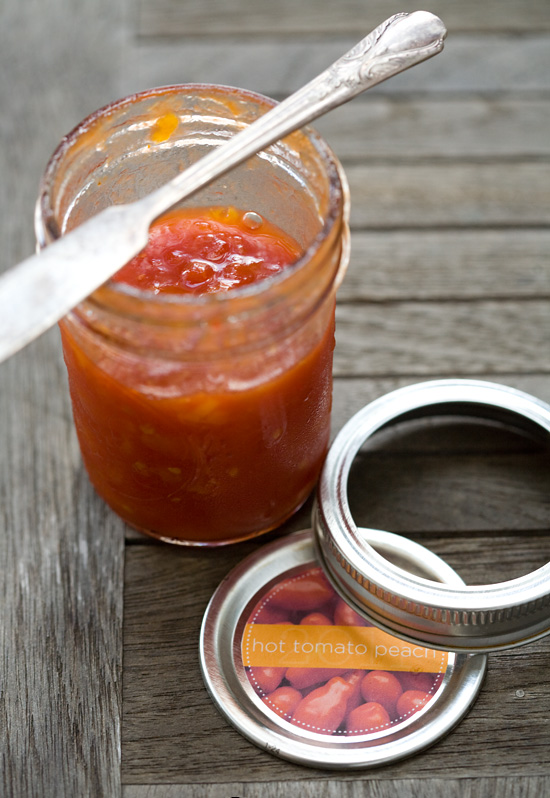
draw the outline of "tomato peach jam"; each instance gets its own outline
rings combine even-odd
[[[245,627],[242,642],[242,658],[250,682],[269,710],[296,726],[323,735],[366,735],[396,726],[422,709],[434,696],[441,685],[448,661],[447,653],[404,642],[372,626],[336,594],[319,567],[307,567],[276,585],[257,603]]]
[[[73,309],[60,325],[76,429],[84,464],[96,491],[126,523],[161,540],[182,545],[217,546],[253,537],[278,526],[303,504],[316,482],[329,442],[336,291],[347,268],[349,256],[349,193],[344,173],[330,148],[313,129],[305,128],[288,135],[194,193],[191,207],[174,206],[151,225],[148,245],[105,284]],[[43,248],[106,208],[145,199],[237,134],[273,107],[276,101],[243,89],[203,84],[183,84],[151,89],[116,101],[91,114],[59,143],[41,181],[35,224],[38,246]]]
[[[254,283],[278,273],[287,265],[297,260],[301,253],[299,245],[283,232],[254,212],[241,212],[234,208],[185,209],[168,215],[152,226],[147,247],[116,274],[114,280],[156,293],[200,294],[226,291]]]
[[[330,301],[321,327],[281,334],[273,321],[274,340],[269,339],[271,316],[265,316],[264,348],[246,356],[246,368],[224,352],[223,322],[220,327],[219,353],[209,354],[204,361],[169,365],[170,382],[156,377],[167,367],[148,357],[140,361],[111,351],[111,342],[98,343],[92,357],[82,331],[64,321],[60,326],[73,406],[73,413],[84,462],[95,489],[124,520],[136,528],[174,542],[216,543],[249,537],[279,525],[304,502],[316,481],[328,445],[335,301]],[[155,295],[198,296],[228,294],[244,286],[256,285],[281,273],[300,257],[301,249],[289,236],[255,212],[213,207],[180,211],[166,216],[152,227],[147,248],[118,272],[113,282],[141,288]]]

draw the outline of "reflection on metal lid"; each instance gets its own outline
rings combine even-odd
[[[201,667],[206,685],[218,709],[245,737],[271,753],[302,764],[326,768],[354,768],[381,765],[417,753],[448,733],[468,711],[479,691],[486,668],[486,656],[448,653],[405,642],[370,624],[334,591],[317,559],[310,529],[267,545],[239,565],[219,586],[204,616],[200,645]],[[404,548],[398,535],[362,530],[372,546],[389,558],[399,550],[400,563],[430,578],[460,584],[460,578],[441,559],[409,540]]]

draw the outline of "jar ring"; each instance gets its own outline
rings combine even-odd
[[[483,381],[452,379],[426,382],[408,386],[381,397],[360,410],[341,430],[330,449],[319,482],[313,514],[313,522],[320,559],[338,592],[360,612],[382,628],[404,639],[445,650],[472,652],[487,652],[525,644],[550,633],[550,563],[521,577],[500,583],[471,586],[445,585],[414,575],[390,562],[372,548],[353,520],[348,502],[347,485],[351,465],[362,445],[376,432],[402,421],[436,415],[470,416],[499,421],[528,433],[547,443],[550,439],[550,406],[535,397],[509,387]]]

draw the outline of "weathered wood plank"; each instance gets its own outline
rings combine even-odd
[[[550,793],[550,777],[517,777],[512,780],[497,777],[476,779],[427,778],[422,780],[406,778],[383,781],[374,776],[368,783],[369,794],[378,798],[419,798],[469,798],[540,798]],[[291,784],[281,776],[278,781],[246,783],[242,781],[224,784],[209,784],[123,785],[123,798],[227,798],[232,795],[241,798],[277,798],[290,794]],[[331,778],[325,781],[314,779],[300,782],[298,787],[300,798],[364,798],[366,787],[365,781],[361,776],[354,782]]]
[[[510,372],[525,373],[536,371],[546,372],[550,369],[548,342],[550,324],[548,301],[534,301],[527,303],[505,301],[455,302],[451,303],[403,302],[380,304],[351,304],[337,307],[337,331],[334,369],[338,376],[363,376],[408,374],[423,377],[436,373],[451,376],[461,373],[466,375],[489,374],[494,376]]]
[[[0,367],[0,596],[0,793],[7,798],[69,798],[120,794],[120,716],[121,710],[123,537],[121,524],[96,501],[83,474],[72,424],[57,334],[52,332]],[[118,60],[119,3],[85,0],[76,8],[64,0],[51,0],[46,11],[40,3],[5,0],[0,7],[0,174],[0,269],[7,268],[34,250],[33,211],[39,177],[55,144],[80,118],[112,95],[112,71]]]
[[[37,0],[27,3],[25,12],[15,0],[4,0],[0,7],[2,17],[0,27],[0,94],[4,111],[0,123],[0,164],[1,168],[0,201],[2,209],[2,247],[0,251],[0,270],[10,267],[34,251],[35,244],[33,224],[34,205],[40,178],[51,154],[63,135],[67,133],[86,115],[116,97],[115,77],[119,70],[121,52],[118,46],[120,33],[119,1],[111,3],[106,0],[85,0],[76,9],[66,0],[52,0],[45,15]]]
[[[121,650],[123,558],[122,524],[95,499],[81,468],[65,392],[57,388],[63,380],[55,335],[42,338],[24,354],[2,365],[0,489],[1,523],[0,546],[2,563],[0,616],[2,751],[0,793],[7,796],[47,797],[108,794],[116,796],[120,789],[119,763],[121,696]]]
[[[367,6],[360,0],[344,0],[337,4],[315,0],[305,0],[298,4],[285,0],[277,0],[268,4],[252,3],[242,0],[228,4],[210,0],[198,4],[185,0],[158,0],[153,4],[144,0],[139,0],[137,6],[136,33],[141,36],[209,36],[233,34],[238,35],[286,35],[331,34],[345,32],[355,33],[358,27],[374,27],[396,11],[386,0],[370,0]],[[459,4],[436,0],[431,0],[421,6],[426,10],[441,16],[451,31],[469,31],[477,34],[481,31],[537,31],[550,29],[550,12],[544,0],[526,0],[522,3],[512,0],[500,3],[496,0],[480,3],[475,0],[464,0]]]
[[[413,383],[422,382],[425,378],[409,375],[388,377],[351,377],[335,378],[334,385],[332,420],[333,434],[337,433],[350,417],[368,403],[389,392]],[[476,375],[476,379],[488,380],[524,391],[550,404],[550,374],[502,374],[497,377],[484,373]],[[418,453],[433,453],[441,449],[435,437],[416,433],[414,437],[401,438],[399,445],[402,451],[414,451]],[[447,451],[462,454],[472,450],[474,442],[469,436],[464,445],[460,434],[453,435],[453,429],[447,427],[446,447]],[[479,438],[480,446],[476,449],[487,454],[510,449],[517,451],[514,441],[508,436],[504,439],[502,448],[493,435],[489,446],[486,437]],[[436,379],[446,376],[433,371],[426,379]],[[457,371],[452,377],[462,378],[468,376]]]
[[[138,40],[129,46],[119,82],[119,94],[125,94],[166,83],[199,82],[229,84],[253,90],[278,98],[297,89],[327,67],[368,32],[368,27],[359,31],[353,18],[354,33],[348,36],[331,36],[319,42],[303,39],[259,40],[240,38],[203,39],[191,37],[170,43],[145,40]],[[550,50],[548,34],[538,33],[523,37],[481,34],[475,37],[450,33],[442,54],[399,75],[369,91],[365,99],[382,95],[398,96],[413,93],[436,94],[447,98],[481,92],[485,94],[533,92],[548,96],[547,75],[550,71]]]
[[[402,451],[391,454],[379,449],[375,454],[362,454],[355,459],[349,485],[351,509],[356,522],[362,526],[386,529],[397,532],[439,532],[444,535],[450,530],[492,531],[505,528],[513,530],[545,530],[548,526],[547,498],[550,487],[550,449],[539,454],[513,453],[487,455],[450,453],[446,446],[446,433],[442,425],[431,428],[434,439],[439,441],[440,449],[432,455],[407,454]],[[550,560],[550,535],[547,541],[535,541],[535,556],[538,568]],[[518,567],[513,555],[500,563],[505,569]],[[462,435],[468,437],[468,428],[461,425]],[[521,575],[510,572],[506,579]]]
[[[550,296],[550,264],[548,258],[550,247],[550,230],[481,230],[468,230],[366,231],[356,230],[352,232],[350,266],[337,295],[341,303],[353,301],[426,300],[506,299],[542,298]]]
[[[123,782],[137,784],[204,784],[207,772],[209,785],[232,783],[257,784],[280,782],[283,771],[287,794],[301,792],[302,783],[313,785],[335,780],[365,785],[378,779],[453,778],[525,775],[550,777],[550,743],[547,716],[550,703],[550,684],[544,677],[550,641],[544,640],[528,647],[492,656],[486,684],[468,717],[435,750],[377,771],[331,774],[284,763],[249,744],[220,717],[207,696],[198,671],[197,646],[201,618],[212,591],[234,563],[259,544],[248,544],[226,552],[176,552],[160,546],[130,546],[127,555],[125,605],[125,664],[123,742]],[[476,558],[472,547],[457,536],[445,541],[463,567]],[[484,541],[495,561],[508,549],[508,539],[501,543]],[[524,558],[523,535],[515,547],[518,562]],[[429,547],[438,543],[438,536],[422,539]],[[493,566],[484,576],[490,579],[495,572]],[[480,738],[491,742],[480,746]]]
[[[374,164],[350,165],[346,170],[350,185],[352,202],[351,223],[354,227],[367,227],[377,229],[401,227],[472,227],[509,226],[514,227],[546,225],[550,222],[550,163],[453,163],[380,165]]]
[[[399,99],[365,95],[317,120],[315,126],[327,140],[344,163],[350,160],[368,161],[420,159],[432,162],[442,159],[473,161],[482,159],[491,160],[548,157],[550,149],[548,130],[550,126],[550,101],[546,99],[492,99],[483,97],[451,100],[421,99]]]

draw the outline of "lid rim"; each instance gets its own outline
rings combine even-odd
[[[487,658],[483,655],[450,654],[441,684],[425,707],[396,726],[379,735],[335,736],[306,732],[266,713],[246,677],[242,662],[235,652],[240,646],[240,630],[246,619],[247,609],[274,579],[279,579],[297,566],[318,565],[311,529],[305,530],[267,544],[238,564],[222,582],[212,597],[204,616],[200,636],[200,665],[205,685],[216,707],[237,731],[266,752],[295,763],[321,769],[355,770],[383,766],[421,752],[450,732],[470,710],[482,685],[486,672]],[[410,541],[407,556],[412,567],[422,568],[435,577],[461,579],[450,566],[419,544]],[[397,547],[398,537],[392,533],[380,531],[369,537],[373,543],[391,551]]]

